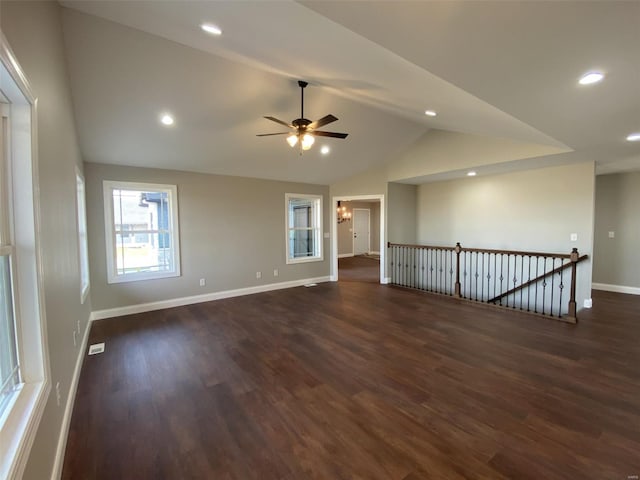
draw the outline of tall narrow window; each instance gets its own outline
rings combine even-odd
[[[14,292],[13,265],[15,257],[15,249],[11,230],[12,218],[8,159],[9,151],[8,147],[9,129],[9,105],[0,102],[0,131],[0,153],[1,157],[0,166],[0,418],[12,398],[20,382],[20,374],[17,354],[16,323],[14,304]]]
[[[286,194],[286,227],[287,236],[286,247],[287,263],[297,263],[313,261],[319,261],[323,259],[322,244],[322,196],[310,195]]]
[[[85,302],[89,289],[89,270],[88,247],[86,209],[85,186],[84,176],[76,169],[77,203],[77,222],[79,249],[80,288],[81,292],[81,303]]]
[[[175,185],[167,185],[105,181],[104,186],[105,214],[108,272],[108,282],[113,283],[180,276],[180,271],[177,202],[177,190]]]
[[[47,341],[44,314],[40,240],[39,205],[40,196],[35,181],[38,177],[37,150],[33,148],[37,119],[35,101],[25,76],[4,38],[0,34],[0,478],[21,478],[30,449],[45,407],[49,390]]]

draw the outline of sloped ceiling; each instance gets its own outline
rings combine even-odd
[[[640,165],[640,145],[623,141],[626,134],[640,130],[640,4],[631,2],[306,2],[302,4],[289,1],[149,2],[69,1],[63,15],[71,83],[83,156],[90,161],[328,184],[396,159],[414,145],[429,139],[429,128],[507,139],[543,147],[560,161],[595,160],[605,168]],[[305,117],[315,119],[331,112],[340,119],[325,129],[350,133],[346,140],[317,141],[331,146],[331,154],[322,157],[317,146],[301,156],[279,137],[257,138],[255,134],[282,131],[278,125],[261,118],[269,114],[288,121],[299,116],[298,78],[311,82],[305,96]],[[576,84],[578,76],[595,67],[608,73],[606,81],[587,89]],[[206,36],[198,27],[205,20],[218,24],[225,32],[219,37]],[[177,124],[168,129],[158,124],[158,114],[166,109],[175,115]],[[424,117],[426,107],[439,111],[436,118]]]

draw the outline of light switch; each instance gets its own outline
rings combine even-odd
[[[578,240],[578,234],[576,233],[571,233],[570,236],[570,241],[572,241],[574,242]]]
[[[609,231],[608,234],[608,238],[615,238],[615,232],[613,231]]]

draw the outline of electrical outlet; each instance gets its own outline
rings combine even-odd
[[[608,234],[608,238],[615,238],[615,232],[613,231],[609,231]]]
[[[205,278],[201,278],[199,281],[199,285],[202,287],[206,285],[206,280]]]
[[[75,329],[73,332],[73,339],[74,347],[77,347],[77,332]]]
[[[60,382],[57,382],[56,385],[55,389],[57,405],[59,407],[61,403],[60,384]]]
[[[576,233],[571,233],[570,236],[570,241],[574,242],[578,240],[578,234]]]
[[[273,276],[276,277],[279,275],[278,269],[274,269],[273,272]]]
[[[261,272],[259,271],[257,272],[256,273],[256,279],[261,279]]]

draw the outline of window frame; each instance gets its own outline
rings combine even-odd
[[[176,185],[108,180],[103,180],[106,255],[107,267],[107,279],[109,284],[179,277],[181,273],[179,234],[178,195]],[[153,272],[141,272],[117,275],[117,258],[115,237],[116,233],[114,223],[113,200],[113,189],[128,190],[143,190],[168,194],[170,229],[171,244],[173,263],[173,269],[169,271]]]
[[[323,235],[323,195],[285,193],[285,246],[286,244],[285,256],[286,264],[294,264],[314,262],[320,262],[324,260]],[[290,203],[292,199],[305,199],[313,201],[312,218],[314,226],[303,229],[314,231],[314,245],[315,255],[295,258],[290,250],[290,231],[296,227],[290,227],[290,219],[289,215],[290,209]]]
[[[41,419],[51,390],[49,355],[46,326],[46,314],[44,306],[43,263],[40,234],[41,230],[38,162],[37,123],[37,101],[22,70],[4,36],[0,32],[0,80],[6,100],[11,104],[10,136],[9,140],[11,156],[6,160],[11,170],[12,231],[15,256],[12,264],[14,309],[16,313],[15,332],[21,376],[21,382],[8,406],[0,417],[0,478],[21,478]]]
[[[90,288],[90,272],[88,246],[88,229],[86,207],[86,184],[85,179],[81,171],[76,166],[76,205],[77,223],[78,245],[78,260],[81,304],[85,304]]]

